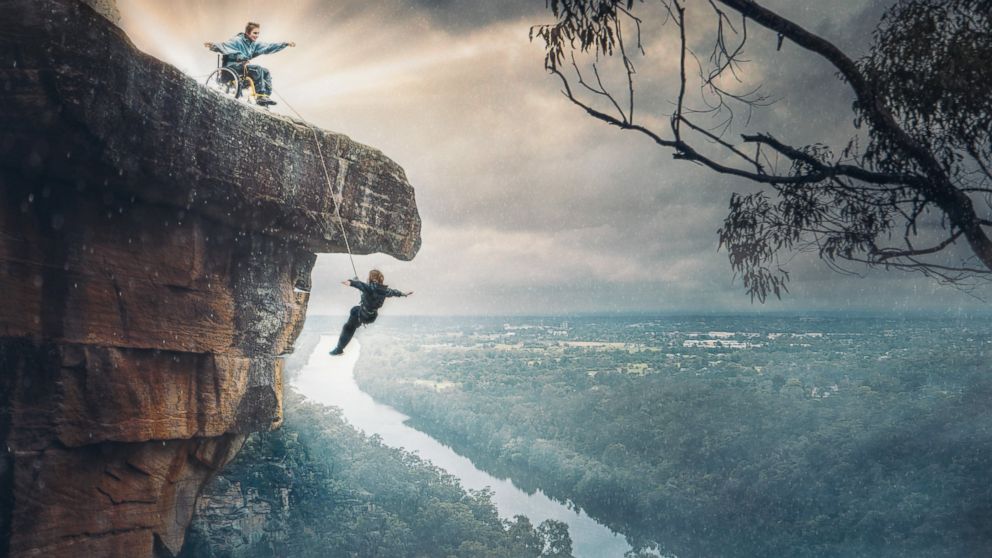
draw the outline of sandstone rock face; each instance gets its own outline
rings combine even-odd
[[[412,189],[400,167],[375,150],[340,135],[316,131],[333,190],[327,187],[312,130],[304,123],[261,112],[213,94],[169,66],[135,50],[119,28],[76,0],[18,0],[5,3],[0,18],[0,303],[0,437],[5,445],[0,467],[0,556],[173,556],[179,553],[200,487],[237,453],[247,433],[277,427],[281,421],[282,365],[303,325],[315,252],[344,251],[343,226],[355,253],[385,252],[402,259],[413,258],[420,245],[420,224]]]
[[[216,477],[206,485],[197,503],[196,510],[189,529],[189,540],[180,558],[207,558],[217,556],[228,558],[259,558],[279,555],[278,549],[284,549],[293,536],[287,521],[290,512],[290,486],[273,486],[271,493],[263,494],[253,488],[243,486],[239,481],[231,481],[223,474]],[[269,466],[278,467],[277,463]]]

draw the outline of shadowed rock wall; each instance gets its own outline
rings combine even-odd
[[[413,258],[420,245],[420,223],[412,190],[401,168],[377,151],[339,135],[318,131],[334,191],[327,189],[311,130],[302,123],[258,111],[208,92],[172,67],[135,50],[121,30],[81,3],[71,0],[4,1],[0,21],[0,269],[0,433],[6,449],[0,462],[0,556],[172,556],[179,552],[200,486],[236,454],[248,432],[276,427],[281,423],[282,363],[303,325],[315,252],[343,251],[344,242],[334,214],[337,203],[355,253],[385,252],[402,259]]]

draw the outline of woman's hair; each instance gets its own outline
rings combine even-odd
[[[378,269],[374,269],[369,272],[368,279],[370,283],[373,282],[377,283],[381,285],[384,284],[384,277],[381,271],[377,270]]]
[[[245,34],[250,34],[250,33],[253,29],[260,28],[260,24],[259,24],[255,22],[248,22],[245,27]]]

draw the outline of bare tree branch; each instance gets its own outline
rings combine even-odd
[[[783,144],[771,136],[766,134],[749,135],[745,134],[741,138],[747,143],[761,143],[771,147],[780,153],[794,160],[800,160],[832,176],[848,176],[866,182],[877,184],[899,184],[914,185],[920,181],[921,177],[907,174],[901,175],[872,172],[852,165],[837,165],[831,166],[825,165],[808,154],[790,146]]]
[[[883,262],[892,258],[911,257],[933,254],[939,252],[957,240],[964,232],[958,231],[937,245],[924,249],[907,250],[881,249],[876,250],[873,254],[878,257],[878,260]],[[987,274],[992,272],[987,270]]]
[[[755,167],[757,173],[764,174],[764,168],[759,161],[757,156],[752,158],[741,151],[736,147],[718,136],[694,124],[683,117],[679,117],[679,120],[695,131],[703,135],[712,141],[726,148]]]

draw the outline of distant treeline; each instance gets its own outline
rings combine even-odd
[[[657,370],[650,374],[591,373],[583,365],[583,351],[568,349],[559,357],[534,363],[538,349],[479,348],[461,334],[430,342],[449,344],[441,349],[418,347],[418,339],[393,331],[364,343],[357,376],[361,388],[412,417],[416,426],[471,457],[481,467],[580,506],[593,517],[628,536],[637,547],[658,546],[683,558],[702,556],[992,557],[992,374],[986,338],[953,340],[973,348],[969,351],[946,350],[952,333],[912,352],[933,355],[924,361],[902,349],[861,354],[827,340],[805,352],[819,359],[816,367],[802,365],[803,353],[774,357],[799,359],[794,367],[783,360],[773,368],[792,370],[789,376],[762,374],[729,359],[724,349],[690,351],[709,358],[707,370]],[[601,364],[606,352],[589,350],[589,358]],[[864,348],[887,341],[865,336]],[[760,362],[762,353],[748,352],[748,362]],[[843,369],[830,369],[830,363],[844,361]]]
[[[183,556],[202,558],[236,556],[240,558],[282,556],[292,557],[435,558],[443,557],[486,558],[570,557],[571,543],[566,524],[550,520],[534,527],[525,516],[503,521],[498,515],[490,491],[464,491],[457,479],[411,453],[384,446],[377,436],[364,436],[343,419],[338,409],[305,402],[299,395],[286,390],[284,426],[275,432],[253,434],[234,462],[215,480],[229,486],[237,482],[242,494],[254,494],[259,499],[274,503],[266,524],[245,538],[252,542],[235,550],[211,543],[210,533],[192,529]],[[279,509],[284,496],[289,498],[287,510]]]

